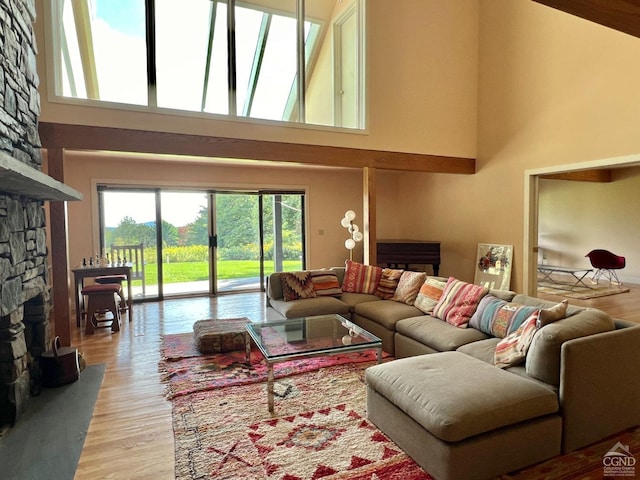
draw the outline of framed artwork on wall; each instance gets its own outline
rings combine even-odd
[[[490,288],[505,290],[510,290],[513,245],[500,245],[480,243],[477,250],[475,274],[474,283],[480,285]]]

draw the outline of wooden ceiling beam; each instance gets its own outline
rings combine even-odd
[[[61,148],[71,150],[93,150],[160,154],[271,161],[321,166],[360,168],[436,173],[475,174],[475,159],[470,158],[372,150],[342,147],[288,143],[149,131],[107,127],[76,125],[40,122],[39,131],[43,148]]]
[[[609,169],[594,169],[592,170],[587,170],[544,175],[539,176],[542,179],[566,180],[575,181],[583,181],[590,182],[607,183],[612,181],[612,171]]]
[[[636,37],[640,37],[640,3],[636,0],[533,0],[539,3],[562,11],[599,24]]]

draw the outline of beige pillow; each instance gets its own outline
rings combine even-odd
[[[544,326],[559,320],[565,318],[568,305],[568,300],[566,299],[554,306],[547,309],[542,309],[536,323],[536,328],[540,329]]]
[[[422,272],[404,271],[401,276],[393,296],[391,300],[407,304],[408,305],[413,305],[419,290],[426,278],[426,273]]]

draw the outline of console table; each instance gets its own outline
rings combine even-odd
[[[571,290],[580,285],[581,285],[587,288],[593,288],[584,283],[584,279],[589,273],[593,271],[592,269],[576,268],[552,265],[547,265],[541,264],[537,266],[537,271],[543,275],[543,277],[540,281],[548,281],[556,285],[569,286]],[[555,273],[566,274],[572,276],[575,281],[574,283],[569,285],[558,282],[550,276]]]
[[[379,240],[377,243],[377,264],[385,264],[389,267],[403,265],[408,268],[409,264],[432,264],[434,275],[437,276],[439,272],[440,260],[440,242],[431,241],[409,240]]]
[[[126,275],[127,279],[128,293],[127,300],[129,321],[132,321],[132,301],[133,297],[132,290],[132,265],[124,265],[122,266],[107,266],[97,267],[93,266],[79,267],[72,270],[74,275],[75,289],[76,319],[77,327],[81,326],[83,306],[82,290],[84,285],[84,278],[93,278],[105,275]]]

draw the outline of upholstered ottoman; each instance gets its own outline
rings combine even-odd
[[[367,394],[367,411],[369,419],[430,474],[438,480],[483,479],[513,471],[560,454],[562,426],[557,394],[547,387],[503,370],[459,352],[444,352],[401,359],[368,368],[366,372]]]
[[[252,322],[247,318],[235,318],[233,319],[209,319],[196,321],[193,326],[194,330],[194,339],[198,350],[202,353],[219,353],[245,349],[245,324]]]

